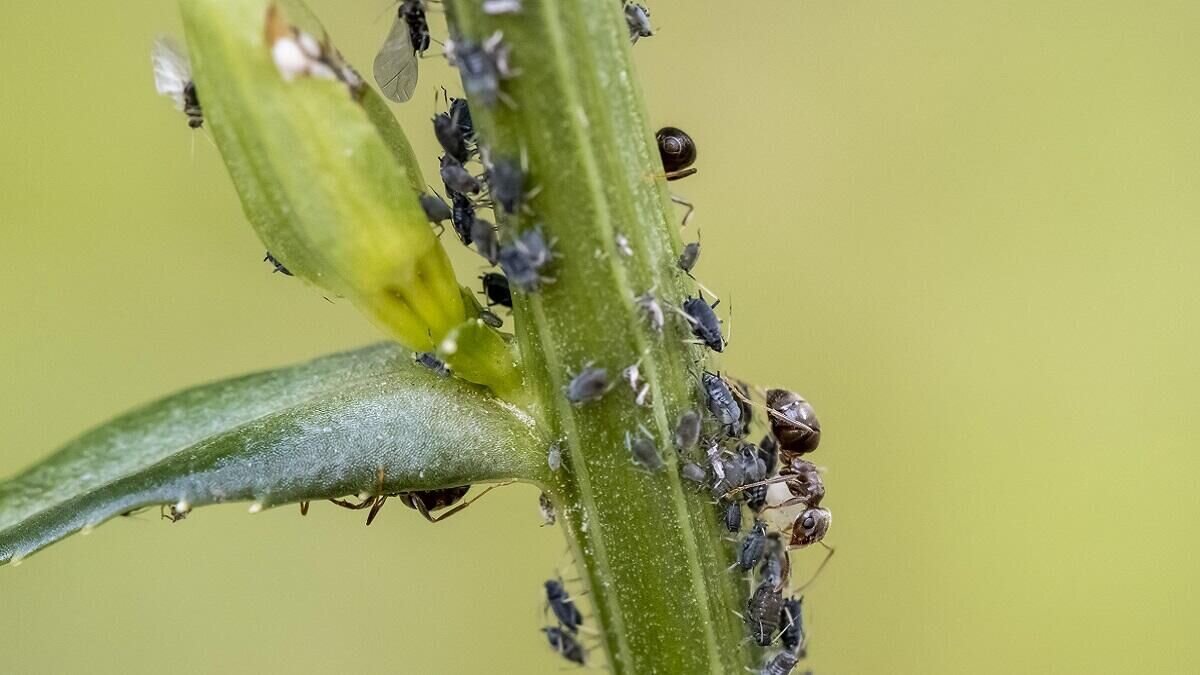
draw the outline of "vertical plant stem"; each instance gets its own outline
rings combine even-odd
[[[447,0],[452,39],[481,42],[501,30],[516,74],[501,87],[512,104],[472,105],[473,118],[492,157],[527,158],[529,186],[538,190],[526,213],[503,224],[509,233],[541,225],[556,256],[545,272],[555,280],[533,294],[516,294],[514,312],[525,365],[546,423],[562,444],[565,463],[557,478],[556,498],[603,629],[603,643],[615,673],[736,673],[754,659],[737,616],[744,598],[740,579],[727,569],[733,558],[708,492],[680,482],[679,461],[671,443],[674,422],[684,409],[701,409],[697,384],[704,356],[688,342],[689,330],[667,305],[678,307],[692,286],[676,265],[681,240],[656,148],[630,62],[630,47],[620,3],[609,1],[524,0],[520,15],[483,15],[478,0]],[[606,369],[615,386],[598,401],[572,406],[563,393],[572,377],[588,365]],[[667,466],[651,472],[634,463],[626,442],[641,433],[653,439]],[[668,315],[663,333],[653,330],[634,298],[652,290]],[[635,362],[651,388],[650,405],[638,405],[620,373]],[[626,239],[633,255],[623,254],[617,237]]]

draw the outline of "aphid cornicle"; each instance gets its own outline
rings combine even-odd
[[[720,376],[704,371],[702,378],[708,409],[730,436],[736,437],[740,431],[741,409],[725,381]]]
[[[274,268],[272,273],[281,273],[287,276],[294,276],[292,272],[286,267],[268,251],[265,255],[263,261],[271,264]]]
[[[765,582],[756,587],[747,604],[747,610],[744,618],[751,636],[755,643],[761,646],[768,646],[774,640],[779,627],[783,603],[782,591]]]
[[[544,585],[546,594],[547,604],[563,628],[572,633],[576,633],[584,620],[582,614],[570,597],[563,584],[554,578],[546,581]]]
[[[656,137],[661,159],[666,173],[666,179],[670,181],[677,180],[695,174],[698,170],[691,166],[696,160],[697,156],[696,145],[690,136],[679,128],[668,126],[658,130]]]
[[[489,307],[495,305],[499,305],[510,308],[513,306],[511,293],[508,279],[503,274],[495,273],[486,273],[480,277],[485,295],[487,299]]]
[[[782,389],[769,389],[766,393],[766,400],[770,413],[770,423],[773,434],[778,439],[781,451],[786,455],[802,455],[814,451],[820,444],[821,428],[813,407],[802,397],[794,392]]]
[[[388,99],[398,102],[408,101],[415,90],[418,78],[418,57],[429,48],[430,38],[423,0],[403,0],[398,7],[396,18],[388,34],[376,55],[373,65],[373,73],[377,84]]]
[[[470,194],[477,194],[481,189],[481,183],[465,169],[460,161],[448,154],[441,157],[440,164],[440,175],[447,189],[457,193]]]
[[[564,658],[569,661],[582,665],[585,663],[585,653],[581,644],[569,633],[558,627],[545,627],[541,629],[546,635],[551,647]]]
[[[719,304],[719,300],[710,306],[703,298],[696,297],[686,299],[683,304],[683,311],[689,321],[692,333],[708,347],[716,352],[722,352],[724,347],[724,339],[722,334],[720,321],[713,310]]]
[[[606,369],[593,367],[586,367],[568,383],[566,390],[566,397],[572,404],[582,404],[596,400],[609,390],[609,384],[608,373]]]
[[[156,91],[161,95],[171,98],[177,109],[185,114],[188,126],[193,129],[199,129],[203,124],[203,114],[191,71],[190,63],[185,51],[170,36],[160,36],[152,45],[152,61]]]

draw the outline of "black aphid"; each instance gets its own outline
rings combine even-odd
[[[432,120],[435,136],[447,155],[462,163],[466,163],[470,157],[470,148],[457,123],[448,113],[435,115]]]
[[[477,43],[470,40],[454,41],[447,46],[447,55],[452,65],[459,68],[464,88],[470,100],[490,107],[494,105],[500,96],[500,80],[511,75],[508,65],[507,47],[503,44],[501,33],[497,33],[482,43]]]
[[[744,443],[739,447],[736,457],[742,468],[744,473],[746,483],[755,483],[763,480],[767,477],[765,461],[760,457],[758,448],[752,444]]]
[[[676,449],[681,452],[688,452],[697,445],[701,429],[701,422],[700,415],[694,410],[687,410],[679,416],[674,433],[673,438]]]
[[[734,457],[728,457],[721,460],[721,465],[723,470],[724,476],[722,483],[718,487],[724,489],[734,489],[746,484],[744,469],[742,463]]]
[[[783,604],[781,619],[782,631],[780,637],[782,645],[787,650],[793,652],[799,652],[805,642],[805,633],[803,623],[802,609],[803,597],[794,597],[786,600]]]
[[[475,133],[473,125],[473,121],[468,102],[465,98],[450,98],[449,111],[445,114],[456,123],[460,133],[468,142],[473,142],[475,138]]]
[[[570,661],[581,665],[585,664],[585,654],[582,646],[572,635],[558,627],[545,627],[541,629],[546,635],[551,647],[564,658]]]
[[[481,183],[464,168],[461,162],[452,156],[448,154],[441,157],[440,164],[440,175],[448,190],[465,194],[477,194],[481,189]]]
[[[698,484],[707,484],[708,480],[708,475],[704,468],[693,462],[685,462],[680,469],[681,476],[685,479]]]
[[[657,471],[662,469],[664,465],[657,448],[653,440],[645,436],[639,435],[630,438],[627,434],[626,441],[634,460],[643,467],[652,471]]]
[[[281,273],[287,276],[294,276],[293,273],[278,260],[268,251],[262,261],[271,263],[274,268],[272,273]]]
[[[625,17],[627,22],[631,42],[635,44],[641,38],[651,37],[653,33],[649,18],[650,12],[645,6],[633,3],[627,3],[624,8]]]
[[[798,663],[800,656],[788,650],[783,650],[778,653],[760,669],[759,675],[789,675]]]
[[[477,252],[493,265],[497,264],[499,253],[499,244],[494,224],[477,217],[471,225],[470,235]]]
[[[761,581],[779,589],[785,588],[790,577],[790,562],[786,546],[778,533],[772,532],[767,535],[766,543],[763,557],[759,572]]]
[[[758,585],[747,603],[747,610],[744,618],[752,639],[760,646],[768,646],[773,642],[779,627],[783,603],[782,591],[765,582]]]
[[[686,244],[678,260],[678,266],[686,273],[690,274],[697,263],[700,255],[700,242],[697,241]]]
[[[414,354],[414,361],[419,364],[427,368],[442,377],[446,377],[450,376],[451,372],[447,365],[432,353],[428,352],[421,352]]]
[[[536,292],[542,283],[553,280],[543,276],[541,272],[551,259],[551,253],[540,228],[536,226],[519,234],[508,244],[502,247],[499,252],[499,262],[511,284],[526,292]]]
[[[661,159],[666,173],[667,181],[677,180],[694,174],[698,170],[690,166],[696,161],[697,151],[695,143],[689,135],[681,129],[667,126],[658,130],[656,137]]]
[[[422,193],[419,198],[422,207],[428,219],[432,223],[439,223],[452,218],[452,213],[450,208],[439,196],[424,193]]]
[[[767,505],[768,489],[768,485],[757,485],[747,489],[745,493],[747,506],[755,513],[761,513]]]
[[[722,518],[724,525],[729,532],[735,533],[740,531],[742,523],[742,511],[740,502],[736,501],[730,501],[725,505]]]
[[[717,421],[726,431],[728,435],[736,437],[740,431],[741,409],[725,381],[721,377],[705,371],[702,376],[702,381],[706,396],[707,406]]]
[[[702,298],[697,297],[686,299],[683,304],[683,311],[690,323],[692,333],[713,351],[722,352],[724,347],[724,339],[722,334],[720,321],[713,310],[720,301],[715,302],[711,306]]]
[[[606,369],[593,367],[587,367],[570,381],[567,387],[566,394],[567,398],[571,403],[580,404],[596,400],[609,390],[608,374]]]
[[[481,310],[478,317],[487,325],[493,328],[499,328],[503,327],[503,319],[489,310]]]
[[[766,546],[766,527],[764,521],[756,520],[750,531],[745,535],[740,546],[736,566],[743,571],[753,570],[761,560]]]
[[[471,230],[475,222],[475,206],[471,199],[466,195],[453,190],[448,190],[452,203],[451,219],[453,227],[463,244],[468,246],[472,243]]]
[[[494,202],[506,213],[511,214],[516,212],[520,207],[524,192],[524,173],[516,161],[508,158],[501,157],[493,160],[491,164],[487,169],[487,178],[491,196]]]
[[[551,578],[544,583],[548,605],[563,628],[572,633],[576,633],[584,620],[580,611],[576,606],[561,582]]]
[[[760,442],[759,447],[760,455],[764,460],[766,467],[766,472],[768,476],[773,475],[778,465],[778,443],[771,434],[766,434]]]
[[[512,308],[512,299],[508,280],[503,274],[495,273],[486,273],[480,277],[482,283],[483,289],[488,301],[488,306],[497,305]]]

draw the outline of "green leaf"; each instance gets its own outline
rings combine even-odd
[[[292,502],[362,493],[383,494],[511,479],[548,483],[545,443],[538,439],[532,420],[520,410],[477,387],[454,378],[444,378],[414,363],[410,353],[391,345],[377,345],[294,366],[194,388],[143,407],[79,437],[48,459],[0,485],[0,564],[15,561],[70,534],[143,506],[184,502],[190,506],[248,500],[264,508]]]
[[[315,18],[296,0],[277,5],[267,0],[180,0],[197,89],[208,125],[228,167],[248,219],[270,252],[295,275],[350,300],[409,348],[430,352],[441,338],[467,318],[449,260],[433,232],[417,197],[424,184],[409,144],[380,97],[342,59]],[[275,48],[285,47],[312,70],[286,69]],[[300,43],[318,46],[319,58],[298,52]]]

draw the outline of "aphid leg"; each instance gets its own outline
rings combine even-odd
[[[446,511],[435,516],[430,514],[426,508],[418,508],[419,513],[427,519],[431,523],[436,523],[449,517],[461,511],[469,506],[495,488],[505,486],[514,483],[515,481],[511,480],[491,485],[474,497],[461,503]]]
[[[686,227],[689,223],[695,210],[694,204],[681,198],[682,197],[672,194],[670,196],[672,202],[685,207],[686,211],[681,223],[681,227]]]

